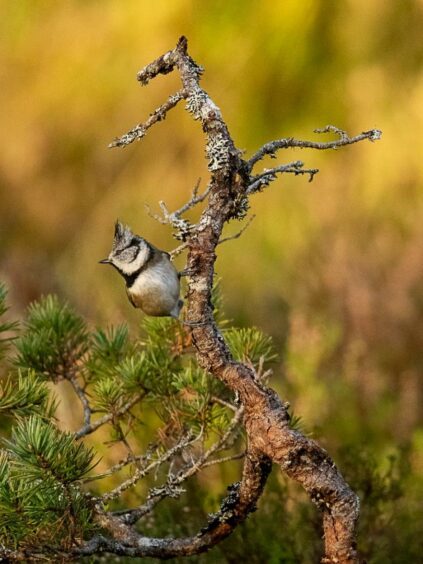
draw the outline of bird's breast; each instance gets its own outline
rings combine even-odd
[[[171,314],[179,300],[180,288],[180,284],[179,277],[176,270],[167,258],[163,260],[148,267],[140,273],[131,286],[127,288],[128,296],[133,304],[143,310],[146,314],[154,316],[166,316]]]

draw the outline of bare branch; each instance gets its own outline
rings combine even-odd
[[[210,190],[210,186],[208,186],[202,194],[198,195],[199,186],[201,179],[199,179],[193,189],[191,199],[178,209],[173,212],[169,211],[164,201],[159,201],[159,205],[163,214],[161,215],[153,213],[148,204],[145,204],[147,212],[151,217],[160,223],[166,225],[171,225],[176,231],[174,237],[185,242],[192,232],[196,229],[197,225],[191,223],[181,217],[187,211],[205,200],[209,194]],[[173,251],[173,255],[176,256],[175,252],[179,253],[186,247],[181,245],[177,250]]]
[[[109,148],[120,147],[128,145],[135,141],[144,137],[148,129],[156,123],[165,119],[168,111],[175,107],[182,99],[186,98],[186,91],[181,90],[169,97],[166,102],[156,109],[144,123],[140,123],[128,132],[112,141],[108,146]]]
[[[152,462],[147,466],[143,468],[137,468],[132,476],[111,491],[102,495],[101,498],[102,501],[109,501],[118,497],[126,490],[133,486],[141,479],[170,459],[177,453],[198,441],[200,437],[193,438],[192,435],[188,435],[181,438],[173,447],[169,449],[161,456]]]
[[[198,195],[199,184],[201,179],[199,179],[193,189],[191,199],[178,209],[170,213],[164,201],[160,201],[159,205],[162,211],[162,216],[159,215],[152,212],[150,207],[146,203],[145,206],[147,211],[150,216],[161,224],[171,224],[176,228],[180,228],[181,215],[199,203],[203,202],[207,197],[210,191],[210,187],[209,185],[202,194]]]
[[[85,391],[79,384],[77,377],[73,375],[68,378],[68,379],[79,399],[83,407],[83,424],[84,428],[88,428],[90,426],[92,413],[93,413],[92,409],[89,403],[87,395]]]
[[[251,224],[254,219],[255,219],[256,215],[254,214],[253,214],[242,228],[242,229],[235,234],[222,239],[218,242],[218,245],[232,240],[237,239],[242,235]]]
[[[199,203],[202,203],[208,196],[210,192],[211,187],[209,184],[206,189],[202,194],[198,195],[199,186],[202,179],[199,179],[193,189],[191,199],[180,208],[173,213],[173,215],[180,216],[187,211],[192,208]]]
[[[167,497],[177,497],[185,491],[180,488],[181,484],[201,470],[212,455],[232,446],[233,440],[239,434],[240,430],[239,424],[243,416],[244,408],[240,407],[236,412],[223,436],[200,456],[189,464],[176,475],[169,475],[166,483],[162,486],[152,490],[144,504],[132,510],[126,512],[122,520],[127,524],[133,524],[149,512],[161,501]]]
[[[171,262],[172,261],[178,256],[187,248],[189,244],[188,242],[184,242],[176,248],[169,253],[170,257]]]
[[[178,56],[181,52],[187,57],[187,40],[183,35],[179,40],[175,49],[169,51],[144,67],[137,75],[137,80],[143,85],[147,85],[150,80],[160,74],[167,74],[173,70],[178,61]],[[202,67],[198,65],[191,60],[191,61],[196,68],[197,76],[197,81],[200,75],[203,71]]]
[[[135,532],[133,528],[122,522],[121,518],[112,516],[108,514],[99,514],[98,519],[99,526],[108,531],[113,538],[107,538],[103,535],[97,535],[72,551],[76,556],[87,556],[101,552],[107,552],[132,557],[144,557],[167,558],[197,554],[205,551],[230,535],[236,526],[245,520],[249,513],[256,509],[256,504],[262,492],[271,468],[270,462],[268,458],[253,452],[248,452],[245,457],[242,480],[228,488],[228,495],[223,501],[218,512],[209,516],[208,522],[196,536],[177,539],[169,538],[158,539],[145,537]]]
[[[361,141],[367,139],[373,142],[381,138],[382,132],[377,129],[369,130],[350,138],[346,132],[332,125],[327,125],[325,128],[313,130],[316,133],[326,133],[330,132],[339,135],[340,139],[334,141],[324,142],[319,142],[304,140],[297,140],[291,137],[269,142],[264,145],[248,160],[247,165],[248,170],[251,171],[255,164],[267,155],[274,159],[277,150],[289,148],[308,148],[320,150],[332,149],[336,149],[343,146],[353,144]]]
[[[229,461],[238,460],[244,457],[245,456],[245,452],[241,452],[241,453],[216,459],[210,460],[209,461],[204,463],[202,467],[203,469],[210,466],[223,463]]]
[[[89,424],[85,424],[80,430],[74,433],[74,436],[77,440],[88,435],[92,433],[105,424],[111,422],[115,418],[119,417],[125,414],[141,399],[145,396],[145,392],[140,392],[132,397],[128,402],[115,412],[106,414],[102,417],[96,421]]]
[[[275,180],[278,174],[287,173],[291,173],[295,175],[309,175],[309,182],[312,182],[314,175],[318,173],[319,169],[303,169],[304,163],[301,161],[297,161],[279,166],[270,169],[266,169],[259,175],[252,177],[252,181],[247,190],[247,194],[252,194],[261,190]]]
[[[145,454],[135,456],[130,453],[128,453],[127,457],[119,462],[112,466],[104,473],[86,477],[79,480],[80,483],[87,483],[100,480],[110,476],[118,472],[126,466],[130,464],[137,464],[149,460],[149,457]]]

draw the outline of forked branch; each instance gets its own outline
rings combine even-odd
[[[335,149],[362,141],[366,139],[373,142],[380,139],[382,134],[381,130],[375,129],[363,132],[358,135],[351,137],[344,131],[332,125],[328,125],[323,128],[315,129],[314,132],[318,134],[329,133],[334,133],[340,136],[338,140],[326,142],[320,142],[305,140],[298,140],[291,137],[277,140],[269,142],[262,146],[247,162],[247,167],[250,172],[257,162],[261,160],[267,155],[272,158],[276,158],[276,152],[281,149],[294,148],[298,148],[303,149],[307,148],[320,150]]]

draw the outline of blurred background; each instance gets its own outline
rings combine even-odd
[[[380,143],[365,142],[333,152],[287,151],[278,153],[278,163],[300,159],[321,170],[310,185],[305,178],[284,176],[251,200],[251,212],[258,215],[243,236],[220,247],[217,268],[227,314],[237,326],[256,325],[273,337],[281,360],[274,368],[272,384],[303,420],[304,428],[322,442],[366,499],[361,547],[371,562],[409,562],[422,551],[423,493],[423,189],[422,149],[423,95],[422,0],[321,0],[249,1],[189,0],[144,2],[115,0],[59,2],[47,0],[3,1],[0,6],[1,145],[0,162],[0,279],[8,285],[12,317],[22,317],[29,302],[52,291],[67,300],[96,325],[126,321],[135,327],[141,314],[129,305],[118,274],[97,264],[109,251],[116,217],[166,251],[177,246],[168,227],[161,226],[145,213],[145,202],[155,209],[162,198],[172,210],[186,201],[199,176],[207,183],[203,133],[180,104],[140,142],[123,149],[107,149],[108,142],[143,120],[178,87],[178,75],[161,76],[142,90],[134,78],[138,69],[173,47],[181,34],[188,36],[190,53],[206,69],[202,83],[223,112],[237,146],[250,154],[267,141],[281,137],[316,138],[313,129],[333,123],[353,135],[375,127],[384,131]],[[284,539],[273,517],[286,486],[276,477],[261,517],[237,536],[261,535],[248,550],[260,562],[306,562],[306,557],[284,554],[265,531]],[[230,562],[242,557],[231,540],[206,558]],[[297,493],[285,503],[302,527]],[[228,225],[227,236],[236,232],[242,224]],[[376,501],[374,476],[381,480]],[[369,504],[382,509],[368,515]],[[372,479],[356,474],[366,468]]]

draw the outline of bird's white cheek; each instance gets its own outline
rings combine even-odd
[[[132,262],[128,263],[115,258],[114,262],[119,269],[126,275],[131,275],[139,270],[145,263],[148,258],[148,248],[143,248],[139,250],[136,258]]]

